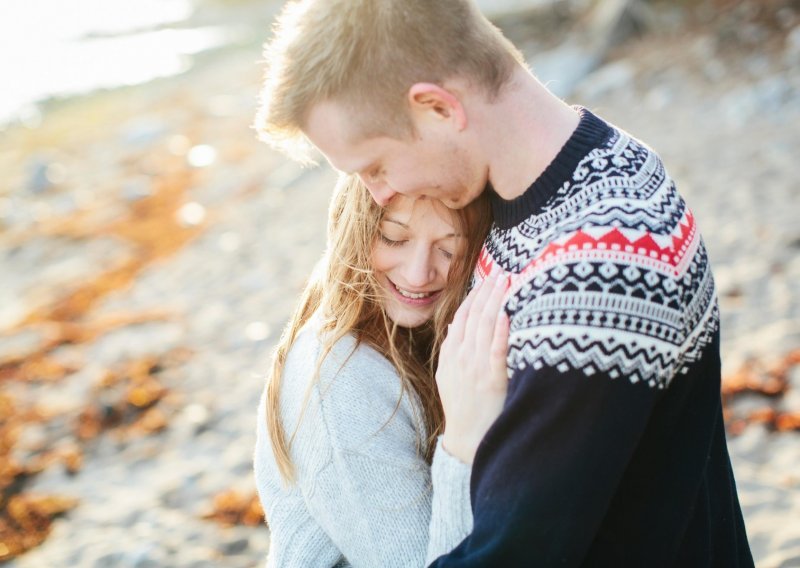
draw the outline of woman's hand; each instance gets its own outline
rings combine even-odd
[[[502,410],[507,390],[506,358],[509,327],[508,317],[502,309],[504,297],[508,284],[500,269],[496,267],[489,276],[472,290],[457,311],[441,348],[436,379],[445,414],[445,427],[442,442],[447,452],[468,464],[472,463],[479,444],[488,429]]]

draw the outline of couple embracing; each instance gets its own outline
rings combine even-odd
[[[526,68],[520,54],[469,0],[311,0],[287,3],[267,51],[268,68],[256,127],[267,142],[300,156],[313,144],[342,175],[330,204],[327,247],[281,339],[259,409],[255,467],[257,486],[271,529],[268,567],[753,566],[726,444],[720,397],[719,314],[709,260],[694,219],[658,156],[648,146],[581,107],[567,105],[548,91]]]

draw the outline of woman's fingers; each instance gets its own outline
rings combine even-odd
[[[508,283],[501,270],[493,266],[492,272],[472,289],[456,312],[453,321],[449,327],[446,340],[442,347],[451,356],[461,350],[463,356],[472,357],[476,354],[486,356],[490,353],[496,333],[498,319],[503,312],[502,308]],[[505,341],[501,347],[506,348]]]
[[[507,314],[503,312],[502,314],[498,316],[494,327],[494,331],[490,350],[491,380],[493,389],[506,389],[508,381],[507,366],[507,361],[508,343],[510,323]]]
[[[490,349],[497,320],[501,313],[505,295],[507,288],[507,279],[500,274],[491,284],[491,288],[488,293],[479,314],[477,314],[476,341],[476,346],[486,352]]]
[[[446,418],[446,425],[443,435],[443,444],[448,451],[466,463],[471,463],[481,439],[502,410],[507,390],[506,356],[509,331],[509,319],[503,309],[507,288],[507,280],[498,268],[497,273],[493,271],[473,289],[459,308],[451,325],[440,355],[436,378]]]
[[[465,332],[466,322],[472,305],[483,284],[483,280],[475,286],[468,294],[455,313],[452,323],[448,327],[447,339],[459,343],[463,341]]]
[[[473,348],[476,346],[475,342],[477,338],[483,312],[494,288],[497,279],[502,272],[494,268],[492,271],[482,283],[469,310],[465,324],[465,337],[468,341],[473,342],[468,348]]]

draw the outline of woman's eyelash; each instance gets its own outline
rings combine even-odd
[[[390,239],[383,234],[379,233],[380,238],[382,242],[389,246],[398,246],[402,245],[404,241],[398,240],[394,240]]]
[[[388,246],[395,247],[401,246],[407,241],[401,240],[394,240],[389,238],[382,233],[379,233],[379,237],[382,242]],[[449,260],[453,259],[454,254],[444,249],[439,249],[442,254]]]

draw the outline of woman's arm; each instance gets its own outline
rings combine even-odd
[[[311,566],[325,568],[340,566],[341,552],[330,539],[323,529],[314,521],[307,508],[302,494],[296,486],[283,484],[271,448],[267,427],[265,395],[262,394],[257,413],[256,443],[254,453],[254,476],[257,490],[270,530],[270,543],[266,568],[302,568]]]
[[[502,309],[506,288],[506,281],[496,276],[474,288],[457,311],[441,350],[436,378],[446,417],[445,433],[439,439],[433,465],[434,489],[430,540],[426,565],[453,549],[468,533],[448,533],[443,530],[434,531],[440,518],[464,518],[461,529],[472,530],[472,514],[469,483],[461,485],[446,478],[461,469],[470,469],[478,445],[489,427],[496,419],[503,407],[507,389],[506,357],[508,332],[508,320]]]
[[[401,383],[393,366],[374,350],[362,345],[352,352],[353,341],[341,340],[326,358],[320,370],[320,379],[313,389],[290,451],[297,469],[298,485],[311,515],[354,567],[423,566],[426,562],[429,540],[448,550],[456,546],[471,529],[471,513],[468,500],[470,467],[444,454],[438,456],[433,476],[420,451],[422,426],[421,413],[414,398],[405,393],[401,398]],[[305,386],[299,386],[309,365],[313,368],[316,358],[296,357],[291,352],[286,368],[285,385],[295,385],[286,394],[291,398],[305,398]],[[445,491],[444,500],[467,498],[467,502],[437,508],[432,522],[432,485],[435,492]],[[287,431],[291,435],[295,423],[291,411],[287,417]]]
[[[425,564],[427,565],[437,558],[453,549],[472,531],[473,519],[470,496],[471,464],[467,464],[448,453],[441,443],[443,438],[439,437],[433,460],[431,471],[433,487],[430,528],[430,536]]]

